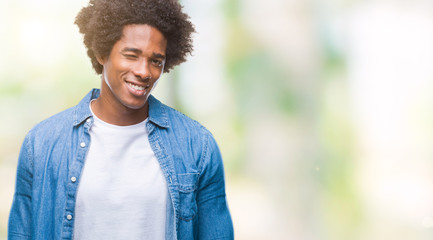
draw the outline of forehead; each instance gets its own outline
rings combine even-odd
[[[121,39],[114,45],[120,45],[123,47],[137,48],[143,51],[157,51],[163,53],[165,53],[167,41],[163,34],[156,28],[146,24],[130,24],[132,25],[127,25],[123,27],[122,35]]]

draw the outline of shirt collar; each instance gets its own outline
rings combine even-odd
[[[152,95],[150,95],[148,99],[149,107],[149,121],[161,127],[165,128],[169,128],[169,123],[167,113],[167,106],[163,104]]]
[[[149,105],[149,121],[159,126],[159,127],[168,128],[169,124],[167,113],[167,107],[154,97],[151,94],[148,99]],[[98,98],[100,93],[100,89],[92,89],[79,103],[75,108],[74,115],[74,121],[73,123],[75,127],[80,124],[87,119],[92,116],[89,106],[91,100]]]
[[[100,91],[99,89],[92,89],[79,103],[75,108],[74,115],[74,120],[73,125],[76,126],[80,124],[87,119],[92,116],[89,106],[91,100],[96,98],[99,97]]]

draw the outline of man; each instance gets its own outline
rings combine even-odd
[[[223,164],[217,145],[211,134],[197,122],[166,106],[150,95],[162,73],[185,61],[185,57],[192,52],[191,35],[195,30],[177,0],[90,0],[89,5],[81,10],[75,21],[84,37],[84,43],[95,71],[101,75],[101,90],[94,89],[77,105],[41,122],[28,133],[21,148],[17,171],[16,189],[9,219],[8,239],[186,239],[233,239],[233,227],[226,200]]]

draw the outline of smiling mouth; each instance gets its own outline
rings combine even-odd
[[[148,87],[146,86],[142,86],[136,85],[130,82],[127,82],[128,85],[132,88],[138,91],[142,91],[146,89]]]

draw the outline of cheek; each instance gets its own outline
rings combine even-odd
[[[113,62],[111,66],[108,70],[107,72],[110,82],[112,82],[113,85],[114,83],[115,82],[119,82],[121,81],[123,76],[129,72],[131,72],[131,66],[122,62]]]
[[[163,72],[163,67],[161,68],[151,68],[151,75],[153,79],[158,80],[162,74]]]
[[[154,81],[158,81],[159,77],[160,79],[161,74],[162,73],[158,71],[154,73],[152,73],[152,77],[156,80]]]

